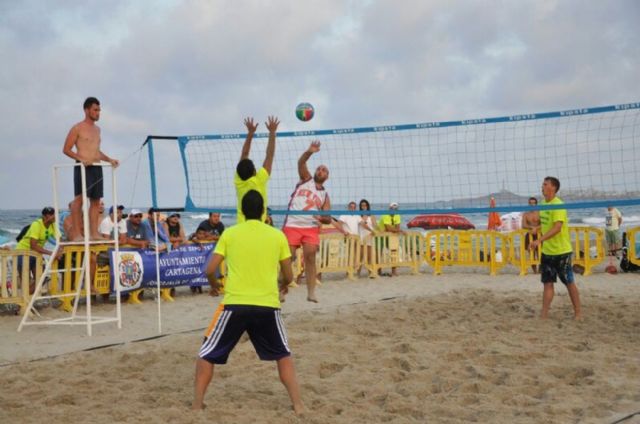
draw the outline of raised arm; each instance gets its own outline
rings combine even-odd
[[[315,153],[320,150],[320,142],[316,140],[317,141],[312,141],[309,147],[301,156],[298,161],[298,168],[299,176],[301,181],[305,181],[311,178],[311,175],[308,169],[307,164],[308,159]]]
[[[253,117],[248,117],[244,119],[244,123],[247,129],[247,135],[244,143],[242,149],[241,153],[240,160],[247,159],[249,156],[251,147],[251,143],[258,126],[258,122],[254,124]]]
[[[275,152],[275,146],[276,134],[279,123],[277,117],[269,116],[267,121],[265,124],[269,132],[268,144],[267,145],[265,159],[263,163],[263,166],[268,173],[271,174],[272,168]]]

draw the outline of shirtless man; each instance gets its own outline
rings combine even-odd
[[[539,211],[529,211],[522,214],[521,228],[528,230],[524,241],[525,249],[529,249],[530,242],[539,238],[540,220]],[[530,197],[528,200],[528,206],[537,206],[538,203],[536,197]],[[538,259],[538,250],[532,252],[534,259]],[[532,269],[534,273],[537,273],[537,266],[532,264]]]
[[[90,201],[89,216],[89,223],[90,239],[99,240],[104,238],[98,233],[100,201],[103,195],[103,176],[100,161],[108,161],[115,169],[119,164],[118,160],[110,158],[99,149],[101,140],[100,129],[95,123],[100,119],[100,103],[95,97],[88,97],[84,103],[85,120],[73,125],[66,138],[63,149],[64,154],[86,167],[86,194]],[[80,166],[74,166],[74,198],[71,209],[72,228],[69,241],[82,241],[82,191],[81,170]]]

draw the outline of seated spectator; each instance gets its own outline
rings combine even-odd
[[[148,239],[150,243],[148,248],[155,249],[156,235],[156,221],[158,225],[157,230],[158,246],[158,250],[162,251],[168,249],[170,245],[169,243],[170,241],[168,234],[164,231],[163,223],[159,217],[160,214],[150,209],[149,212],[149,219],[145,220],[142,224],[145,228],[149,238]],[[158,214],[157,221],[154,217],[154,213]]]
[[[142,222],[143,213],[138,209],[132,209],[126,222],[127,232],[124,243],[138,248],[147,248],[150,244],[150,235]]]
[[[59,218],[58,229],[60,233],[60,237],[61,241],[68,241],[68,234],[71,234],[71,230],[72,223],[71,214],[70,210],[73,202],[69,202],[69,209],[65,211],[59,212]]]
[[[116,225],[113,221],[113,211],[114,209],[112,205],[109,210],[109,214],[102,221],[99,226],[99,233],[106,239],[112,240],[115,238],[114,229]],[[127,230],[127,226],[126,222],[123,218],[124,205],[118,205],[116,210],[117,216],[117,225],[118,229],[119,243],[124,244],[126,240]]]
[[[166,234],[168,234],[169,240],[173,247],[176,248],[187,241],[185,236],[184,229],[180,221],[181,215],[176,212],[171,214],[163,224],[164,229]]]
[[[55,237],[58,230],[56,225],[54,225],[55,219],[55,212],[53,208],[49,207],[45,207],[42,211],[42,217],[34,221],[29,227],[25,234],[17,243],[16,250],[34,251],[44,255],[52,255],[53,251],[43,248],[50,237]],[[30,257],[29,262],[29,268],[32,279],[36,272],[36,261],[35,257]],[[22,268],[22,256],[18,256],[18,269]],[[55,258],[56,259],[62,258],[62,250],[60,250]],[[32,290],[34,281],[31,281],[31,288]]]
[[[203,230],[206,234],[206,241],[217,241],[224,231],[225,227],[223,223],[220,220],[220,214],[212,212],[209,215],[209,219],[202,221],[199,225],[196,234],[199,230]]]

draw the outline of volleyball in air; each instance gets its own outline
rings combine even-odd
[[[314,110],[313,106],[309,103],[300,103],[296,108],[296,115],[299,120],[304,121],[308,121],[312,119],[314,115]]]

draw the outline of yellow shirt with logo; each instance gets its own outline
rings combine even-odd
[[[387,225],[392,226],[401,224],[401,215],[395,214],[393,215],[383,215],[379,221],[378,222],[378,228],[382,231],[386,231],[385,226]]]
[[[249,220],[228,228],[219,239],[214,252],[224,257],[228,272],[227,278],[225,283],[223,304],[228,305],[250,305],[280,308],[278,283],[279,261],[292,257],[286,236],[279,230],[257,220]]]
[[[241,223],[246,221],[244,214],[242,212],[242,199],[247,192],[251,190],[257,190],[263,197],[265,211],[264,211],[261,219],[263,223],[267,217],[266,209],[268,204],[267,197],[267,187],[270,176],[265,168],[261,167],[255,175],[246,180],[242,180],[236,172],[234,178],[234,184],[236,188],[237,198],[237,223]]]
[[[55,237],[56,227],[55,223],[51,223],[48,228],[45,226],[42,218],[39,218],[31,224],[24,236],[18,243],[16,247],[17,250],[31,250],[31,239],[35,239],[40,246],[40,247],[44,247],[45,244],[50,237]]]
[[[571,240],[569,234],[567,209],[554,209],[552,210],[541,210],[540,215],[541,229],[543,235],[550,231],[556,222],[560,221],[563,223],[561,231],[550,239],[546,240],[542,243],[542,253],[546,255],[560,255],[572,252]],[[543,201],[540,205],[552,205],[565,204],[560,198],[555,197],[550,202]]]

